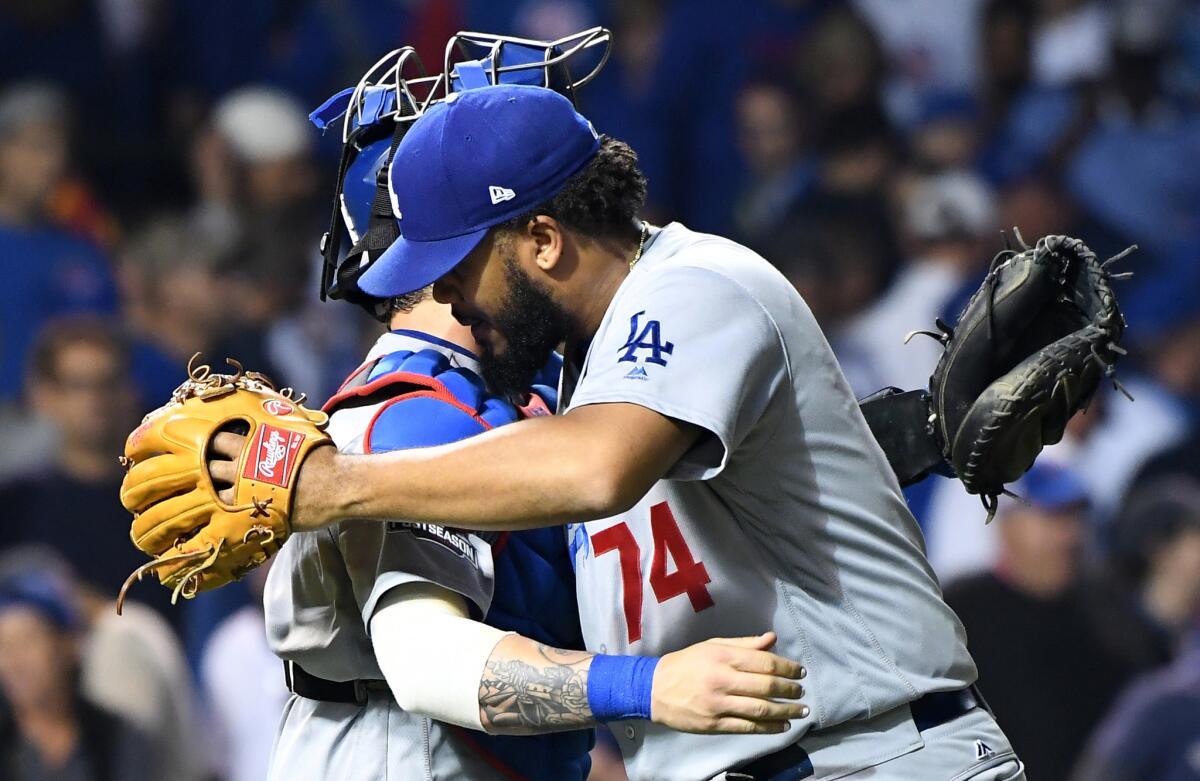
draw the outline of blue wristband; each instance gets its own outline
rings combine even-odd
[[[628,719],[650,719],[651,713],[653,674],[660,657],[601,655],[593,656],[588,675],[587,694],[590,708],[596,720],[600,722]]]

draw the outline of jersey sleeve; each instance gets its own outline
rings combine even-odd
[[[621,402],[636,404],[704,429],[706,433],[665,475],[669,479],[708,479],[719,474],[753,428],[762,421],[773,398],[790,377],[782,339],[774,321],[762,304],[734,279],[711,269],[687,266],[653,271],[651,277],[618,298],[614,311],[592,345],[583,374],[568,407],[572,409],[591,404]]]
[[[474,614],[481,616],[487,612],[492,596],[493,566],[489,544],[472,533],[432,524],[403,522],[399,520],[382,523],[371,521],[345,521],[337,527],[337,542],[347,566],[365,625],[369,628],[371,618],[382,596],[392,589],[408,583],[421,582],[432,583],[462,594]],[[417,396],[402,399],[384,408],[370,424],[364,438],[369,453],[445,444],[483,432],[487,428],[464,410],[446,401]]]

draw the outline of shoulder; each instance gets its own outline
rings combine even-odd
[[[377,452],[447,444],[517,420],[519,416],[515,408],[503,400],[488,393],[481,378],[465,368],[453,366],[445,355],[433,350],[423,350],[413,353],[397,353],[383,356],[372,371],[366,387],[384,391],[390,388],[396,394],[379,403],[364,435],[364,452]]]
[[[484,432],[489,429],[473,411],[442,397],[417,393],[398,397],[384,404],[369,425],[364,442],[364,451],[370,453],[446,444]]]
[[[665,299],[684,300],[702,306],[712,303],[752,304],[769,317],[775,317],[790,308],[792,299],[798,300],[798,294],[784,276],[766,260],[750,249],[724,237],[693,232],[676,223],[658,232],[652,247],[655,251],[636,267],[629,280],[627,297],[622,293],[621,298],[629,300]]]

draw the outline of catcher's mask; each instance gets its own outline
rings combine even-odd
[[[429,76],[412,46],[394,50],[375,63],[355,86],[335,94],[310,114],[310,120],[322,131],[341,119],[343,147],[328,230],[322,238],[320,248],[324,260],[319,292],[321,300],[340,299],[361,306],[375,318],[386,322],[390,314],[388,301],[367,295],[357,282],[371,264],[400,235],[389,188],[388,168],[396,148],[414,119],[452,92],[501,84],[526,84],[554,89],[574,101],[577,90],[595,78],[611,53],[611,34],[606,28],[596,27],[553,41],[538,41],[484,33],[460,32],[447,42],[441,74]],[[585,75],[579,78],[572,76],[569,65],[577,66]]]

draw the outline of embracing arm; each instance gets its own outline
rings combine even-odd
[[[343,518],[401,518],[477,530],[534,528],[602,518],[621,512],[636,503],[696,441],[702,430],[628,402],[586,405],[565,415],[530,419],[449,445],[366,456],[337,455],[331,447],[314,451],[302,465],[292,521],[298,529],[315,528]]]
[[[533,734],[585,728],[612,718],[644,718],[675,729],[697,732],[770,733],[788,729],[788,719],[805,717],[807,709],[798,699],[804,691],[796,679],[805,675],[800,665],[765,651],[775,641],[772,633],[750,638],[710,640],[660,658],[608,656],[553,648],[517,634],[505,633],[468,618],[462,597],[431,583],[405,585],[386,594],[370,622],[375,655],[399,705],[407,711],[493,734]]]

